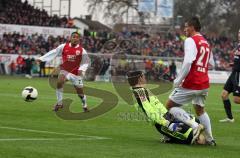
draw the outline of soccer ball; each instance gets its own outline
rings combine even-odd
[[[22,92],[22,97],[25,101],[30,102],[36,100],[38,95],[38,92],[36,88],[29,86],[27,87],[25,87]]]
[[[204,132],[200,133],[200,134],[197,140],[196,141],[197,144],[203,145],[207,143],[206,140],[205,132]]]

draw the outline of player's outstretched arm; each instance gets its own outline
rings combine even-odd
[[[60,45],[56,48],[50,51],[36,60],[40,61],[38,60],[43,61],[44,61],[48,62],[52,60],[62,53],[63,49],[65,45],[66,44],[62,44]]]

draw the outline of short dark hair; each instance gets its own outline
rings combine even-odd
[[[201,28],[201,24],[199,18],[197,17],[192,17],[191,19],[187,20],[187,22],[189,26],[193,26],[195,30],[195,31],[200,32]]]
[[[138,84],[139,80],[139,78],[143,76],[143,72],[138,70],[136,71],[129,71],[127,74],[128,81],[130,85],[130,86],[134,86]]]
[[[72,37],[75,33],[76,34],[80,37],[80,33],[76,31],[74,32],[72,32],[71,35]]]

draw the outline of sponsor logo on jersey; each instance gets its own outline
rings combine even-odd
[[[76,55],[80,55],[80,50],[76,50]]]
[[[74,55],[67,55],[67,61],[71,61],[74,62],[76,58],[76,56]]]

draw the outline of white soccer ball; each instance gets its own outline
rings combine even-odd
[[[38,92],[36,88],[29,86],[27,87],[25,87],[22,92],[22,97],[25,101],[30,102],[36,100],[38,95]]]

